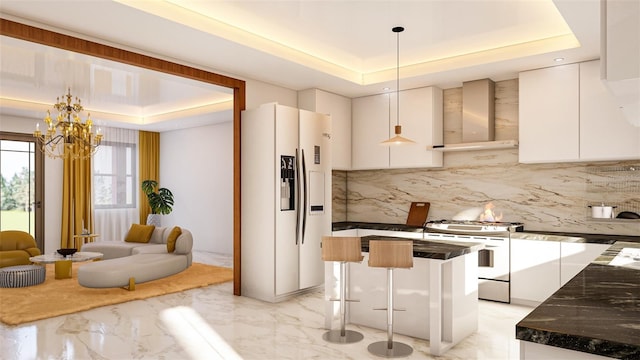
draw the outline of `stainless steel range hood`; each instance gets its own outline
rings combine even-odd
[[[489,79],[482,79],[463,83],[462,98],[463,107],[462,122],[462,143],[455,144],[435,145],[427,149],[429,150],[444,151],[460,151],[481,150],[514,148],[518,146],[517,140],[505,140],[495,141],[495,83]]]

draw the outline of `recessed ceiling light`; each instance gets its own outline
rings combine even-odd
[[[559,58],[555,58],[554,61],[556,62],[560,62],[564,61],[564,58],[562,57],[557,57]]]

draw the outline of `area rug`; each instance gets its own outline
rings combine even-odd
[[[72,278],[55,280],[54,264],[47,264],[46,279],[41,285],[19,288],[0,288],[0,321],[9,325],[15,325],[38,320],[78,312],[99,307],[158,296],[230,281],[234,278],[232,269],[196,263],[181,273],[164,278],[136,285],[136,289],[132,292],[122,288],[110,288],[100,289],[81,287],[77,281],[77,268],[83,264],[73,264]]]

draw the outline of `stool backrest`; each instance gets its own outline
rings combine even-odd
[[[413,265],[413,242],[410,240],[371,240],[369,243],[369,260],[368,265],[371,267],[396,268],[411,268]]]
[[[326,261],[362,262],[363,257],[361,254],[361,237],[342,237],[324,236],[322,239],[322,259]]]

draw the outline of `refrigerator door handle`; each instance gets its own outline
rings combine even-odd
[[[301,210],[302,212],[302,231],[301,244],[304,244],[305,235],[306,231],[307,210],[307,196],[308,188],[307,190],[306,168],[306,164],[305,160],[304,149],[301,149],[302,172],[303,184],[302,182],[303,188],[303,203],[304,205]]]
[[[297,186],[296,187],[296,194],[297,198],[296,203],[296,231],[295,242],[297,246],[301,238],[300,237],[300,201],[301,203],[300,195],[301,191],[300,174],[299,157],[298,150],[297,148],[295,156],[296,160],[295,169],[295,174]]]

